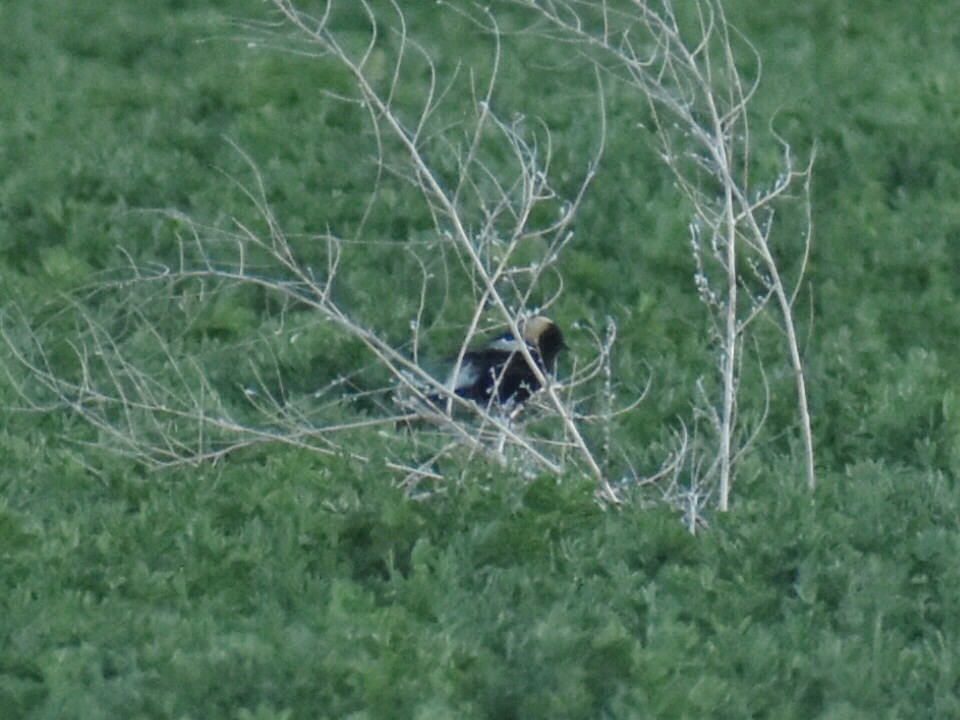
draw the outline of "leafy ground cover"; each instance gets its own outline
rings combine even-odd
[[[382,469],[273,447],[239,453],[218,465],[155,473],[105,454],[77,456],[76,444],[96,437],[72,416],[3,413],[0,424],[0,701],[8,717],[418,717],[422,718],[743,717],[947,717],[958,714],[957,546],[960,541],[960,454],[956,392],[960,240],[957,23],[948,6],[816,2],[804,4],[730,2],[730,19],[756,46],[765,64],[754,113],[773,122],[802,155],[817,147],[813,187],[815,233],[804,335],[822,487],[811,497],[802,486],[799,451],[788,435],[768,438],[740,472],[732,510],[692,538],[669,511],[632,506],[603,512],[582,479],[522,478],[481,466],[428,498],[408,500]],[[326,64],[246,49],[231,18],[263,18],[263,5],[251,2],[71,4],[11,1],[0,7],[0,98],[0,297],[39,311],[47,299],[123,262],[122,246],[144,258],[168,262],[175,251],[168,220],[151,211],[173,208],[213,224],[252,212],[241,192],[226,178],[246,171],[228,137],[256,159],[269,183],[270,201],[290,232],[320,232],[326,223],[357,224],[367,175],[348,114],[332,110],[315,88],[338,82]],[[650,148],[637,133],[630,103],[612,96],[606,156],[577,222],[577,239],[562,262],[567,287],[556,316],[596,324],[609,313],[619,322],[618,373],[626,389],[656,380],[629,430],[646,439],[690,400],[682,391],[706,365],[683,214]],[[581,150],[594,142],[587,93],[533,65],[502,86],[502,100],[548,118],[560,146]],[[217,306],[193,340],[209,354],[262,328],[257,304],[243,298]],[[371,233],[402,238],[424,231],[423,217],[389,206],[370,220]],[[286,360],[294,383],[323,372],[329,344],[321,340]],[[361,269],[355,302],[372,312],[383,303],[375,264]],[[446,58],[484,52],[452,24],[435,41]],[[790,426],[790,399],[774,397],[772,425]],[[436,8],[409,8],[411,26],[430,27]],[[772,376],[773,389],[786,396],[790,378]],[[338,362],[350,363],[353,349],[337,346]]]

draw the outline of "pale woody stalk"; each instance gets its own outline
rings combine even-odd
[[[694,0],[683,8],[695,19],[691,27],[682,28],[672,1],[621,0],[514,0],[514,4],[534,11],[547,24],[532,30],[579,48],[600,67],[639,92],[647,100],[663,150],[662,157],[694,209],[693,241],[698,263],[697,287],[711,311],[716,314],[721,388],[716,459],[703,471],[707,475],[718,472],[718,508],[727,510],[738,450],[733,446],[737,427],[738,357],[744,332],[772,296],[776,301],[796,386],[797,410],[804,449],[807,483],[812,490],[816,484],[813,442],[804,373],[792,307],[804,273],[812,230],[809,209],[810,165],[795,171],[790,147],[782,140],[782,171],[774,181],[754,191],[749,178],[753,149],[746,109],[757,84],[745,87],[736,63],[732,40],[735,36],[760,65],[754,49],[728,23],[720,0]],[[799,182],[807,213],[805,249],[793,292],[789,292],[771,246],[770,227],[774,204]],[[746,275],[752,274],[765,286],[766,294],[743,303],[739,295]],[[712,278],[702,271],[702,254],[710,254],[722,271],[723,278]],[[715,179],[721,192],[704,188],[699,172]],[[741,261],[740,253],[758,258],[759,266]],[[706,242],[697,228],[710,236]]]

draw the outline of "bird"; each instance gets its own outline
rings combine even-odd
[[[480,348],[466,351],[459,366],[455,367],[446,385],[458,396],[484,406],[499,405],[518,405],[525,402],[542,387],[534,369],[524,357],[520,342],[510,331],[493,339]],[[534,316],[520,324],[521,337],[542,376],[555,374],[557,357],[560,351],[566,347],[562,330],[551,320],[543,316]],[[430,398],[436,401],[442,398]]]

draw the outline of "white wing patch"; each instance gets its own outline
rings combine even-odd
[[[478,380],[479,374],[475,364],[468,361],[463,363],[456,375],[450,377],[447,384],[450,389],[454,391],[471,386]]]

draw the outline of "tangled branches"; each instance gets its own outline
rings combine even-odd
[[[689,40],[670,1],[512,0],[513,8],[536,19],[522,31],[572,47],[597,67],[595,152],[583,161],[580,181],[557,183],[551,127],[494,110],[503,71],[502,31],[497,13],[469,4],[440,3],[490,40],[486,66],[442,72],[430,51],[411,32],[399,2],[320,3],[321,12],[309,15],[289,0],[272,0],[278,21],[244,26],[244,38],[252,48],[282,51],[334,67],[335,82],[320,91],[355,117],[369,146],[369,184],[357,222],[318,234],[290,234],[269,200],[269,182],[240,147],[249,180],[237,182],[256,219],[208,226],[173,210],[163,213],[176,235],[176,257],[162,263],[129,255],[126,267],[63,302],[61,311],[43,324],[11,307],[5,310],[0,332],[14,362],[3,367],[27,407],[36,410],[69,409],[95,430],[89,441],[155,467],[210,461],[255,444],[278,443],[385,464],[411,489],[452,476],[478,455],[532,473],[582,472],[594,478],[603,501],[618,502],[624,487],[657,485],[696,528],[715,486],[720,509],[727,508],[735,465],[740,357],[746,330],[775,301],[795,379],[810,485],[815,483],[812,440],[793,306],[802,268],[790,291],[771,249],[773,205],[810,172],[796,171],[788,144],[782,143],[782,171],[772,183],[755,188],[747,108],[754,86],[744,84],[734,61],[734,34],[716,0],[699,0]],[[647,101],[663,158],[693,210],[691,232],[697,290],[713,318],[721,391],[719,401],[702,391],[698,415],[716,439],[711,451],[700,421],[677,433],[675,447],[652,472],[636,472],[625,448],[614,447],[610,429],[620,415],[637,406],[644,393],[617,407],[611,357],[617,326],[611,321],[560,379],[547,374],[521,336],[525,319],[550,310],[565,289],[557,262],[574,236],[573,224],[606,147],[605,84],[611,76]],[[523,407],[475,403],[458,395],[437,365],[436,347],[458,343],[448,362],[456,369],[479,339],[506,332],[541,388]],[[389,196],[429,217],[428,227],[402,239],[381,237],[371,228]],[[230,334],[235,312],[265,319],[254,331]]]

